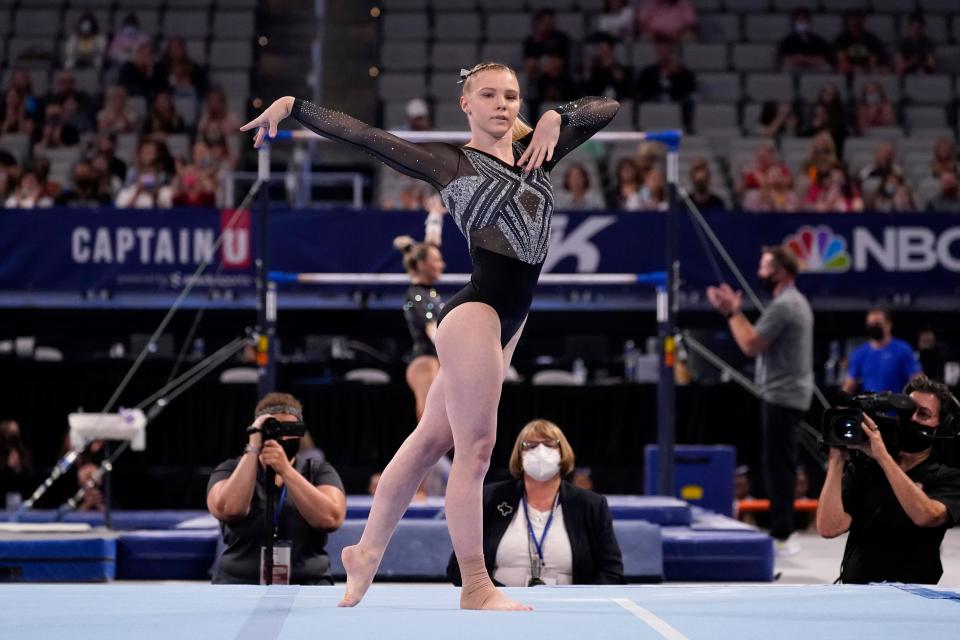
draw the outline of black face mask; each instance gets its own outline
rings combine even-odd
[[[934,439],[936,430],[912,421],[900,426],[898,441],[900,451],[911,453],[919,453],[931,447],[934,443]]]
[[[778,283],[773,276],[766,276],[764,277],[760,277],[760,282],[764,289],[771,293],[774,291]]]
[[[282,439],[278,441],[285,453],[288,459],[292,460],[299,450],[301,439],[299,438]]]
[[[885,332],[883,326],[879,324],[867,324],[866,329],[867,335],[873,340],[878,341],[882,340],[885,336]]]

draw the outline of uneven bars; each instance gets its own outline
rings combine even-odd
[[[332,285],[406,285],[410,283],[409,275],[403,274],[359,273],[291,273],[271,270],[268,274],[268,280],[279,283],[290,283]],[[649,284],[655,286],[664,286],[666,282],[666,272],[659,271],[639,274],[620,273],[576,274],[541,274],[538,284],[543,285],[626,285]],[[445,274],[439,279],[439,284],[462,285],[470,281],[470,274]]]
[[[677,151],[682,137],[682,130],[662,130],[645,132],[627,131],[623,132],[607,131],[600,131],[589,138],[599,142],[646,141],[661,142],[671,151]],[[391,130],[387,132],[411,142],[455,142],[468,141],[472,135],[467,131],[419,131]],[[332,140],[305,128],[294,130],[279,130],[274,138],[267,140]]]

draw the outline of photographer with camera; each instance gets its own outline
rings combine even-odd
[[[272,563],[271,584],[333,584],[328,557],[324,550],[328,533],[342,526],[346,511],[346,500],[342,482],[330,463],[309,459],[299,460],[296,455],[306,430],[301,403],[291,395],[283,393],[269,393],[259,402],[255,410],[255,422],[247,429],[249,440],[242,456],[228,460],[218,466],[210,478],[207,496],[208,510],[220,521],[225,549],[216,566],[213,583],[242,584],[262,584],[267,578],[265,571]],[[265,540],[272,533],[273,563],[267,561]],[[266,521],[270,511],[274,514],[270,523]]]
[[[920,375],[906,385],[903,392],[908,397],[891,395],[859,396],[852,403],[862,408],[861,414],[848,409],[830,410],[824,420],[824,443],[831,445],[826,479],[820,496],[816,519],[817,530],[824,538],[832,538],[849,531],[839,580],[844,583],[894,582],[937,584],[943,572],[939,551],[945,532],[960,520],[960,471],[936,462],[932,457],[934,442],[955,437],[960,426],[960,406],[947,387]],[[855,431],[858,421],[861,433]]]
[[[734,291],[727,283],[706,289],[708,298],[713,307],[723,315],[738,346],[746,356],[757,358],[757,381],[760,387],[762,400],[762,456],[765,491],[770,499],[772,519],[771,535],[775,538],[778,554],[793,555],[799,551],[797,544],[789,539],[794,529],[794,503],[797,462],[797,430],[804,413],[808,410],[814,389],[813,368],[813,315],[808,300],[794,285],[800,267],[793,253],[784,246],[763,247],[757,276],[774,298],[754,325],[742,312],[742,292]]]

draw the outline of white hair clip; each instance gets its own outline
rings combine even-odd
[[[458,80],[458,84],[463,84],[467,78],[471,75],[471,70],[467,69],[461,68],[459,76],[460,76],[460,80]]]

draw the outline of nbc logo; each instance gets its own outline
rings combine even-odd
[[[849,270],[851,265],[850,255],[847,251],[847,242],[843,237],[836,235],[829,226],[821,225],[816,227],[803,226],[794,234],[785,238],[783,243],[791,250],[800,262],[801,270],[808,273],[825,272],[844,272]]]

